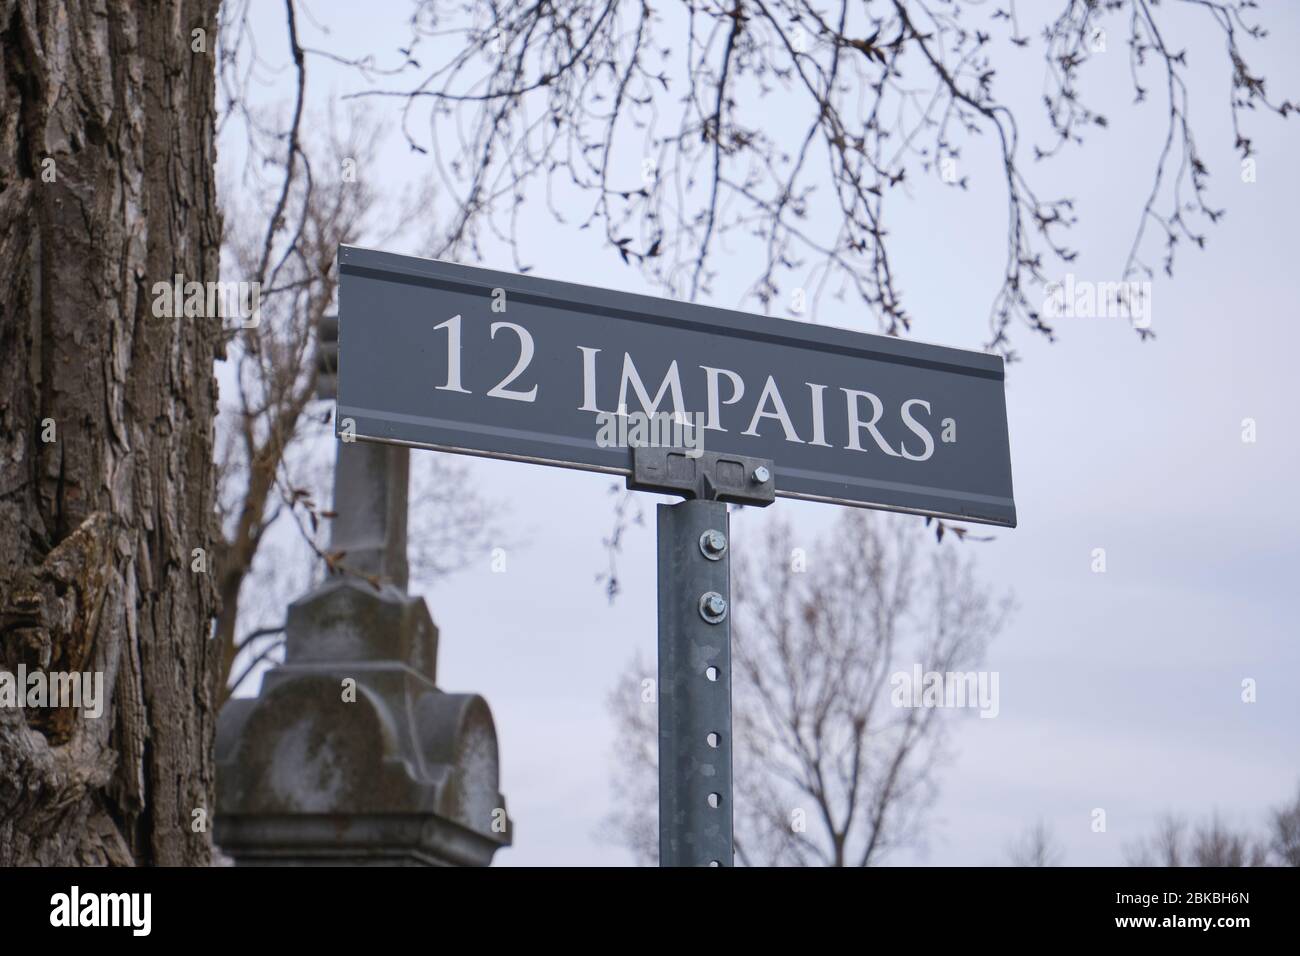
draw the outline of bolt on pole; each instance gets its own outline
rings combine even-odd
[[[658,507],[658,594],[659,806],[660,866],[731,866],[734,861],[733,843],[729,521],[725,502],[694,499]]]

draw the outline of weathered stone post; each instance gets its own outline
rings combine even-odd
[[[216,844],[239,865],[317,864],[488,865],[497,849],[511,843],[511,825],[499,790],[497,739],[487,701],[475,694],[448,694],[435,686],[438,633],[423,599],[407,595],[407,509],[409,450],[398,446],[339,442],[337,451],[331,550],[345,553],[341,561],[349,572],[334,575],[290,606],[287,617],[285,662],[266,673],[257,698],[230,700],[218,721]]]

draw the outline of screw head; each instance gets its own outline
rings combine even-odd
[[[764,466],[758,466],[753,471],[751,475],[751,480],[756,484],[766,484],[771,478],[771,474],[768,468]]]
[[[703,555],[710,560],[717,561],[721,559],[726,552],[728,546],[726,537],[722,532],[715,529],[705,531],[700,537],[699,546]]]
[[[699,604],[699,610],[702,617],[706,622],[713,624],[721,623],[726,617],[728,608],[727,602],[719,592],[710,591],[701,596]]]

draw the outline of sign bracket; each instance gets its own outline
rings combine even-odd
[[[681,495],[699,500],[727,502],[765,507],[775,501],[775,475],[771,459],[698,450],[691,452],[678,448],[632,447],[632,468],[626,482],[628,489]]]

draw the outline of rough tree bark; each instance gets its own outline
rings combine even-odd
[[[217,280],[221,224],[214,191],[216,0],[0,0],[0,670],[104,671],[104,715],[0,707],[0,864],[207,864],[211,857],[210,835],[192,827],[193,811],[212,809],[216,655],[210,633],[216,598],[210,575],[192,571],[196,547],[210,557],[215,539],[213,433],[217,391],[212,368],[222,343],[219,319],[154,317],[152,285],[178,274],[202,282]]]

